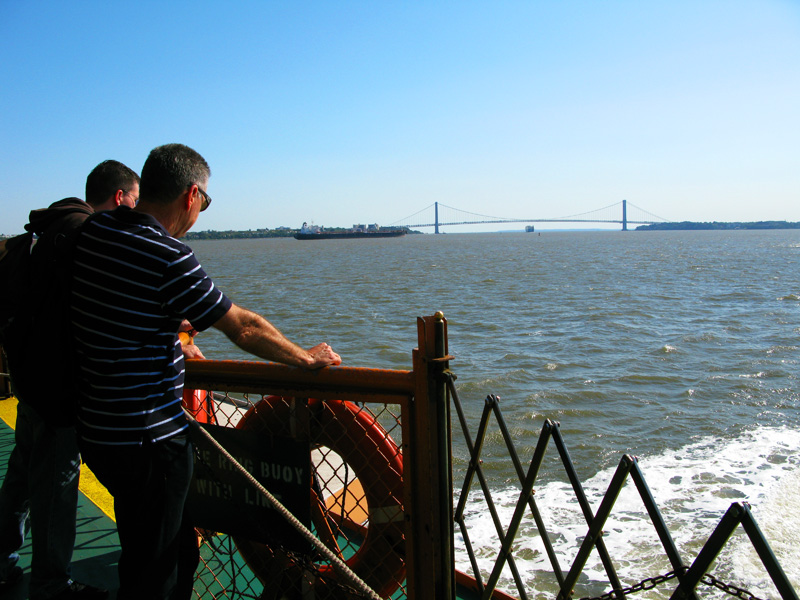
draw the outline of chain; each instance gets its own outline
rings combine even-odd
[[[636,584],[619,590],[623,596],[643,591],[652,589],[665,582],[678,576],[678,574],[675,570],[664,575],[647,578]],[[600,596],[594,597],[584,597],[579,600],[609,600],[617,597],[616,592],[612,590]]]
[[[701,579],[701,582],[708,586],[715,587],[730,595],[740,598],[742,600],[762,600],[743,588],[740,588],[731,584],[727,584],[719,580],[709,573],[705,573]]]
[[[705,573],[701,578],[700,582],[708,586],[716,588],[724,592],[741,600],[762,600],[746,590],[731,584],[726,584],[709,573]],[[664,575],[647,578],[638,583],[628,587],[619,589],[622,597],[639,592],[652,589],[665,582],[678,576],[680,571],[672,571]],[[617,593],[613,590],[596,597],[584,597],[579,600],[610,600],[617,597]],[[685,574],[688,570],[688,567],[684,567],[680,570]]]

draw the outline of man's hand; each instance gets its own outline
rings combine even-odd
[[[339,355],[326,343],[321,343],[308,350],[308,351],[312,358],[312,363],[306,368],[315,369],[332,365],[340,365],[342,361]]]
[[[197,345],[191,344],[182,344],[182,348],[184,359],[206,359]]]

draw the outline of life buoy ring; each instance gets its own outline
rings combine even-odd
[[[328,447],[339,455],[354,472],[364,491],[368,517],[362,545],[344,562],[381,597],[388,597],[397,590],[405,578],[404,515],[402,506],[403,488],[403,468],[402,455],[392,439],[370,412],[347,401],[309,399],[310,421],[310,443]],[[248,410],[239,423],[238,428],[291,437],[291,409],[287,400],[271,395]],[[275,574],[284,574],[293,568],[290,559],[280,551],[264,544],[234,538],[236,545],[246,562],[263,583],[276,584]],[[316,567],[316,579],[311,583],[319,597],[343,599],[356,597],[338,585],[339,578],[331,566],[323,564]],[[312,501],[316,501],[316,493],[311,489]]]
[[[183,406],[192,416],[197,422],[207,424],[216,424],[213,402],[211,396],[204,390],[197,390],[184,388],[183,395]],[[194,345],[194,329],[187,331],[179,331],[178,336],[182,345]]]

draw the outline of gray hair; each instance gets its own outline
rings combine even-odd
[[[194,150],[182,144],[173,143],[160,146],[151,151],[142,169],[140,185],[140,197],[144,200],[157,203],[167,204],[173,201],[183,193],[189,186],[206,182],[210,176],[210,168],[204,158]]]

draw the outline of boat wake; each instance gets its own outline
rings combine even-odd
[[[732,502],[748,502],[754,516],[783,569],[795,587],[800,587],[800,547],[797,536],[800,524],[800,432],[786,428],[762,428],[749,431],[733,439],[708,438],[660,455],[639,457],[639,465],[686,565],[691,564]],[[604,541],[623,585],[631,585],[672,570],[632,480],[628,479],[605,526]],[[568,572],[588,528],[567,479],[535,486],[535,498],[564,573]],[[742,587],[759,596],[776,596],[776,590],[742,528],[738,528],[714,564],[712,574],[722,581]],[[514,545],[514,556],[528,595],[557,592],[556,580],[541,539],[528,509]],[[485,581],[494,566],[499,545],[494,527],[482,499],[472,492],[465,521]],[[576,597],[603,593],[611,589],[597,553],[593,552],[575,591]],[[582,484],[593,510],[597,510],[614,473],[615,468],[605,470]],[[519,487],[493,490],[492,495],[505,530],[519,498]],[[459,535],[456,544],[458,569],[469,571],[469,559]],[[514,594],[515,590],[510,570],[505,566],[499,587]],[[675,586],[666,585],[663,592],[652,590],[645,598],[660,598]]]

